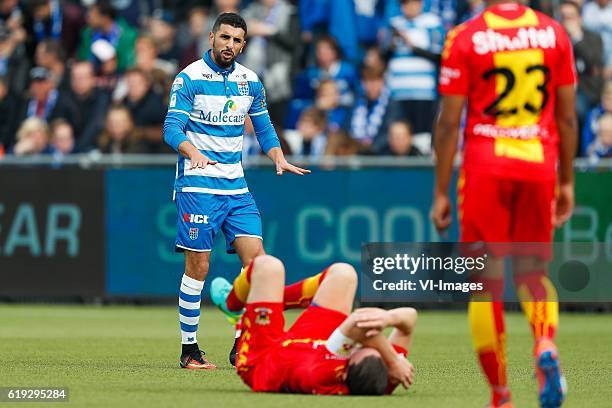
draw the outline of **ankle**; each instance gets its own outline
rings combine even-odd
[[[188,354],[190,354],[198,350],[199,350],[198,344],[197,343],[194,343],[190,344],[182,344],[182,353],[183,355]]]

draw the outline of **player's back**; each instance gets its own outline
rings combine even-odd
[[[570,41],[561,26],[549,17],[517,3],[502,3],[490,7],[473,19],[457,27],[448,34],[443,54],[443,60],[440,78],[440,92],[444,95],[463,95],[467,97],[468,106],[465,136],[464,169],[484,172],[506,178],[540,180],[555,178],[558,139],[555,117],[556,89],[560,86],[575,84],[574,66]]]

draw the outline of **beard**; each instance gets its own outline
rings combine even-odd
[[[213,56],[216,63],[222,68],[229,68],[234,62],[236,58],[232,50],[224,49],[217,49],[213,43]],[[223,55],[224,52],[228,52],[232,53],[232,57],[228,59],[227,57]]]

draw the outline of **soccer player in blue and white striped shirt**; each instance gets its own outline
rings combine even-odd
[[[164,140],[179,153],[174,191],[178,214],[177,251],[185,253],[185,273],[182,278],[179,297],[179,316],[182,340],[181,368],[206,369],[215,368],[198,348],[196,335],[199,321],[201,293],[209,268],[210,255],[214,237],[220,229],[224,232],[228,253],[237,252],[243,265],[247,266],[255,256],[264,254],[260,214],[247,186],[241,164],[242,140],[245,119],[249,114],[262,150],[275,162],[277,175],[282,175],[285,171],[300,175],[310,172],[287,162],[280,148],[280,144],[267,110],[264,87],[254,72],[235,62],[245,45],[247,26],[242,17],[233,13],[224,13],[218,17],[209,36],[211,49],[199,60],[190,65],[177,75],[171,90],[168,112],[164,124]]]

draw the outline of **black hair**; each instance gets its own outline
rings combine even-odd
[[[388,379],[388,370],[381,357],[371,355],[364,358],[359,362],[355,364],[349,364],[347,373],[346,384],[349,390],[349,395],[383,395],[387,387]]]
[[[117,14],[110,1],[108,0],[99,0],[92,6],[95,7],[102,16],[105,16],[113,20],[115,19]]]
[[[215,34],[218,31],[221,25],[229,25],[236,28],[240,28],[244,30],[246,38],[247,32],[247,25],[244,19],[239,15],[235,13],[221,13],[217,18],[213,26],[212,30]]]

